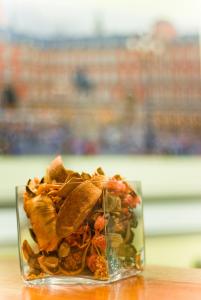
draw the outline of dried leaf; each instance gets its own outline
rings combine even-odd
[[[81,178],[76,177],[72,177],[68,180],[70,181],[65,182],[62,186],[60,190],[59,190],[57,195],[61,197],[65,197],[66,198],[70,193],[71,192],[81,183],[83,182],[83,179]]]
[[[47,169],[45,178],[45,182],[50,183],[54,180],[61,183],[64,182],[68,175],[62,161],[61,156],[57,156],[51,163]]]
[[[56,216],[57,218],[56,212],[51,199],[47,196],[38,195],[27,202],[27,209],[31,224],[37,240],[39,245],[40,250],[51,251],[55,249],[58,241],[56,233]]]
[[[90,181],[85,181],[76,188],[73,191],[66,199],[59,212],[57,221],[56,228],[57,233],[60,238],[66,237],[70,234],[78,229],[96,203],[99,197],[101,196],[102,190],[96,186]]]
[[[69,169],[66,169],[66,172],[67,176],[65,182],[66,182],[72,177],[79,177],[80,179],[81,175],[79,173]]]

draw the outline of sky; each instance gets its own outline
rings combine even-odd
[[[95,28],[99,28],[106,33],[137,33],[149,31],[152,25],[155,21],[163,19],[171,21],[175,25],[179,32],[188,33],[196,31],[201,27],[200,20],[201,0],[110,0],[0,0],[0,24],[3,26],[10,26],[22,32],[39,35],[56,34],[90,34],[94,32]]]

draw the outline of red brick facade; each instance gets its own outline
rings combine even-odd
[[[198,40],[194,37],[187,39],[177,37],[170,41],[158,39],[154,36],[137,38],[134,42],[125,39],[125,44],[120,47],[103,48],[99,47],[83,47],[44,48],[37,46],[29,46],[25,44],[11,44],[1,41],[0,46],[0,90],[2,91],[8,81],[15,87],[18,98],[18,121],[22,123],[19,112],[25,109],[34,109],[35,115],[33,121],[37,122],[37,118],[70,124],[76,127],[77,117],[89,120],[86,126],[90,126],[89,115],[95,118],[96,128],[100,130],[100,126],[117,123],[126,123],[129,119],[133,120],[135,127],[144,130],[148,125],[147,118],[151,122],[155,133],[160,138],[164,134],[176,130],[182,132],[186,130],[192,134],[200,135],[201,123],[201,96],[200,73],[200,53]]]

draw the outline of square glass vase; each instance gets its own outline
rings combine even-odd
[[[85,187],[84,192],[80,194],[76,194],[73,190],[66,199],[61,197],[55,196],[54,188],[46,189],[46,194],[35,194],[24,186],[20,186],[16,187],[16,207],[18,231],[18,243],[21,274],[25,284],[30,285],[65,284],[85,284],[108,283],[132,276],[134,276],[143,271],[144,263],[144,229],[141,184],[139,181],[119,181],[112,179],[105,182],[100,196],[90,208],[84,205],[93,198],[93,190],[87,189],[86,184],[80,183],[80,190]],[[67,209],[66,206],[68,201],[73,202]],[[71,218],[72,227],[66,225]],[[76,209],[75,203],[81,203]]]

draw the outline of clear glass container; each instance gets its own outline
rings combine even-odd
[[[16,187],[16,203],[18,230],[18,242],[21,273],[24,282],[29,285],[56,284],[80,284],[109,283],[138,274],[143,270],[144,262],[144,235],[143,212],[141,186],[140,182],[133,181],[122,181],[120,184],[111,180],[105,183],[100,197],[93,207],[88,208],[83,206],[84,215],[79,216],[79,226],[73,224],[75,230],[68,226],[68,231],[65,235],[68,218],[74,219],[76,223],[78,213],[82,212],[82,204],[75,210],[73,215],[73,206],[77,199],[73,198],[73,202],[64,213],[64,217],[62,220],[60,210],[65,208],[65,199],[61,199],[62,203],[58,208],[55,203],[51,204],[55,197],[35,195],[25,186],[20,186]],[[85,189],[85,194],[83,194],[83,202],[93,198],[93,195],[87,195],[94,192],[89,189]],[[29,209],[27,209],[27,192],[32,195],[28,200]],[[54,192],[50,190],[48,195],[54,195]],[[127,189],[123,185],[125,182]]]

